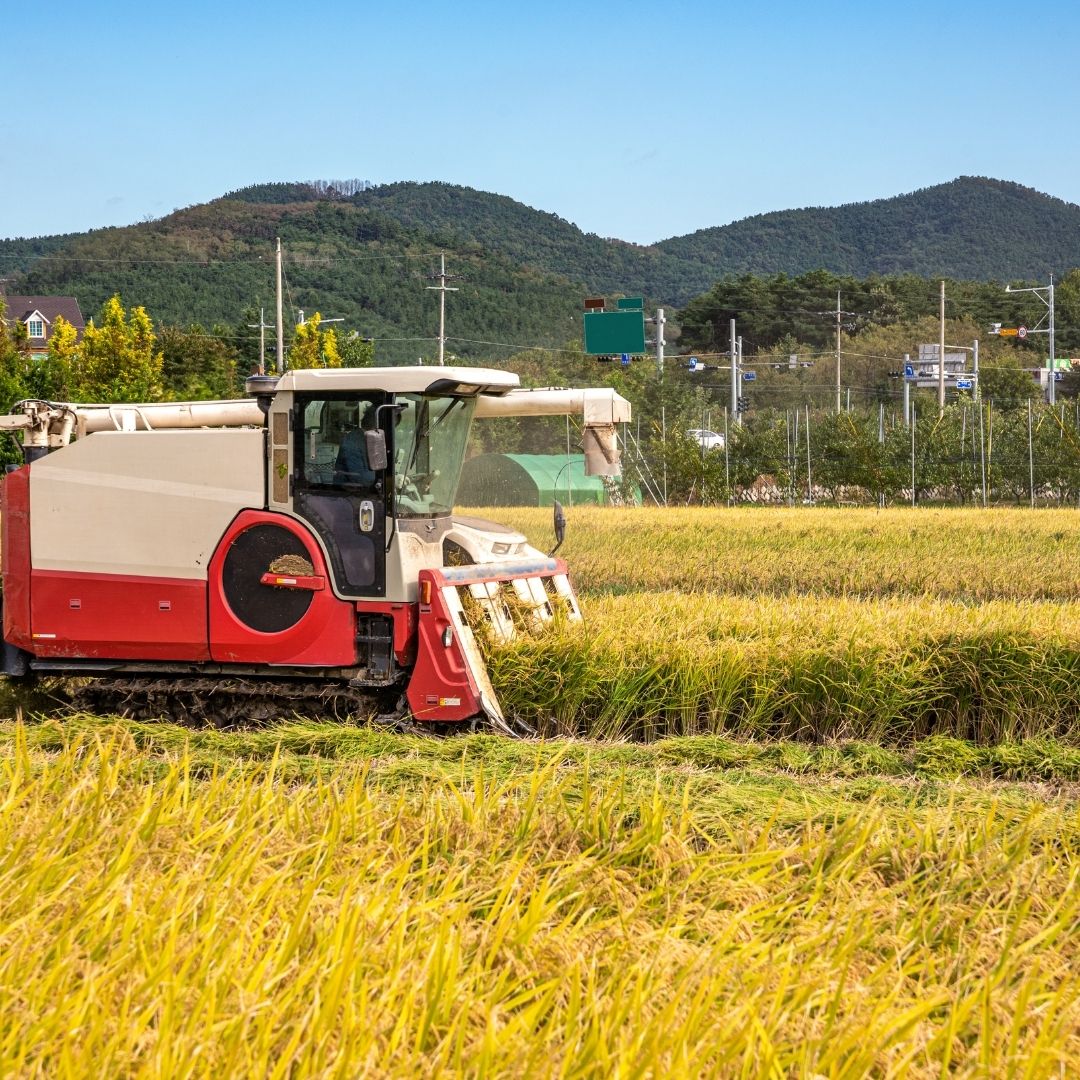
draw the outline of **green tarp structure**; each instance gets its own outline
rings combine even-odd
[[[605,505],[608,501],[602,479],[595,476],[585,476],[584,455],[485,454],[465,461],[456,502],[464,506],[550,506],[555,498],[565,504],[577,505],[590,504]]]

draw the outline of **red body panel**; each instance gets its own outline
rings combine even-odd
[[[242,532],[257,525],[272,525],[291,531],[304,545],[316,577],[330,578],[321,549],[304,525],[289,516],[246,509],[236,517],[218,545],[209,567],[209,606],[210,652],[212,659],[219,662],[328,667],[348,667],[356,663],[356,603],[338,599],[329,588],[313,592],[310,607],[295,625],[279,632],[270,633],[254,630],[238,619],[231,610],[222,588],[222,570],[229,548]]]
[[[29,466],[24,466],[5,475],[0,486],[0,539],[2,545],[3,605],[3,638],[12,644],[29,651],[31,647],[31,602],[29,496]]]
[[[450,611],[440,590],[447,581],[438,570],[420,570],[419,577],[422,593],[424,580],[432,581],[430,604],[419,603],[417,658],[406,692],[410,710],[418,721],[463,721],[482,714],[480,689],[469,667]],[[449,646],[443,645],[443,633],[451,627],[451,642]]]
[[[207,642],[206,582],[202,580],[95,574],[36,569],[31,574],[32,652],[41,657],[181,661],[209,661]]]

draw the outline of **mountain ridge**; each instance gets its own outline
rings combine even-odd
[[[75,294],[89,313],[117,291],[127,304],[144,304],[157,320],[175,324],[235,323],[241,310],[272,305],[273,241],[279,235],[286,250],[287,305],[346,319],[345,325],[387,342],[391,360],[412,363],[438,332],[428,287],[442,251],[458,288],[448,308],[462,356],[490,342],[558,346],[580,335],[581,300],[586,294],[643,295],[649,303],[681,308],[725,277],[782,274],[793,276],[819,269],[860,278],[904,274],[978,281],[1040,281],[1080,264],[1080,206],[1010,181],[968,176],[884,199],[761,214],[645,245],[588,234],[557,214],[532,208],[507,196],[447,183],[402,181],[343,193],[324,182],[276,182],[249,186],[151,221],[60,236],[0,241],[0,274],[10,292]]]

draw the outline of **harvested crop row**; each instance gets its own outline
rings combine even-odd
[[[592,598],[584,627],[489,650],[495,688],[504,707],[546,734],[651,739],[667,735],[725,733],[761,738],[824,739],[851,738],[897,744],[939,733],[985,744],[1041,736],[1080,740],[1080,605],[987,603],[977,607],[931,600],[876,602],[808,597],[748,598],[667,593]]]
[[[553,762],[499,783],[464,762],[458,778],[391,795],[374,784],[378,760],[311,783],[282,783],[276,764],[238,765],[200,779],[183,753],[162,765],[121,737],[98,743],[75,737],[54,753],[31,751],[18,728],[0,741],[0,1068],[3,1075],[435,1075],[441,1072],[510,1076],[717,1075],[1006,1074],[1029,1063],[1036,1074],[1067,1074],[1080,1067],[1080,889],[1076,889],[1080,842],[1075,813],[1067,808],[993,804],[978,795],[924,801],[917,793],[861,804],[737,778],[703,798],[691,774],[679,788],[595,782],[585,770]]]

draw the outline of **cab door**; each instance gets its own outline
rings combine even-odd
[[[307,522],[325,544],[336,590],[344,596],[377,597],[385,596],[385,525],[386,513],[385,472],[368,469],[364,452],[363,431],[381,426],[388,410],[378,408],[387,402],[384,394],[361,395],[351,394],[296,395],[294,414],[293,511]]]

